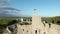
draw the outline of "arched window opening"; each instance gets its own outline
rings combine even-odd
[[[27,31],[28,33],[28,30]]]
[[[37,30],[35,30],[35,34],[37,34]]]
[[[44,34],[46,34],[45,31]]]
[[[24,29],[23,30],[24,32]]]
[[[39,34],[40,34],[40,28],[39,30]]]

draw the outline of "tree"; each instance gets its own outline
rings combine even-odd
[[[60,21],[57,21],[57,24],[60,25]]]

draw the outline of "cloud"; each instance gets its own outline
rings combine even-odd
[[[7,0],[9,1],[11,0]]]
[[[12,8],[8,6],[0,5],[1,10],[2,9],[11,10],[20,11],[20,10],[13,8]]]
[[[1,8],[0,11],[0,16],[10,16],[8,15],[13,16],[11,15],[16,16],[16,14],[20,13],[20,11],[13,8],[9,8],[5,7],[7,8]]]
[[[10,13],[19,13],[20,11],[20,10],[13,8],[9,7],[4,5],[5,6],[1,5],[0,6],[0,14],[2,12],[7,14]]]
[[[20,10],[13,8],[7,7],[2,8],[4,9],[11,10],[20,11]]]
[[[0,10],[0,15],[1,13],[8,14],[14,14],[12,13],[16,14],[20,12],[18,11],[14,11],[4,10]]]
[[[11,0],[0,0],[0,2],[9,2]]]
[[[0,16],[10,16],[8,15],[13,16],[11,15],[15,16],[19,14],[20,12],[20,10],[7,6],[4,4],[2,5],[1,3],[0,8]],[[11,0],[0,0],[0,2],[9,2]]]
[[[0,14],[4,12],[0,11]]]

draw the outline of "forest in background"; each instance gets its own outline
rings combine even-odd
[[[44,17],[43,16],[42,21],[46,21],[47,23],[51,23],[60,25],[60,16],[56,16],[54,17]]]
[[[45,21],[48,23],[52,23],[57,24],[57,22],[60,22],[60,16],[57,16],[53,17],[42,17],[42,22]],[[0,17],[0,25],[6,25],[11,21],[13,20],[20,19],[21,17]],[[29,18],[32,20],[32,18],[30,17],[22,17],[22,18],[26,19],[30,19]]]

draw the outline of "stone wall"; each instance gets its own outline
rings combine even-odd
[[[60,25],[58,25],[50,23],[45,23],[41,22],[41,17],[38,15],[33,15],[32,18],[32,24],[30,25],[21,25],[17,24],[18,29],[16,30],[18,30],[17,33],[18,34],[60,34]]]
[[[48,34],[60,34],[60,25],[52,24],[51,25],[49,28],[49,24],[46,24],[45,29],[45,33]]]
[[[31,25],[21,25],[17,24],[18,29],[16,30],[18,30],[17,33],[18,34],[31,34]]]

